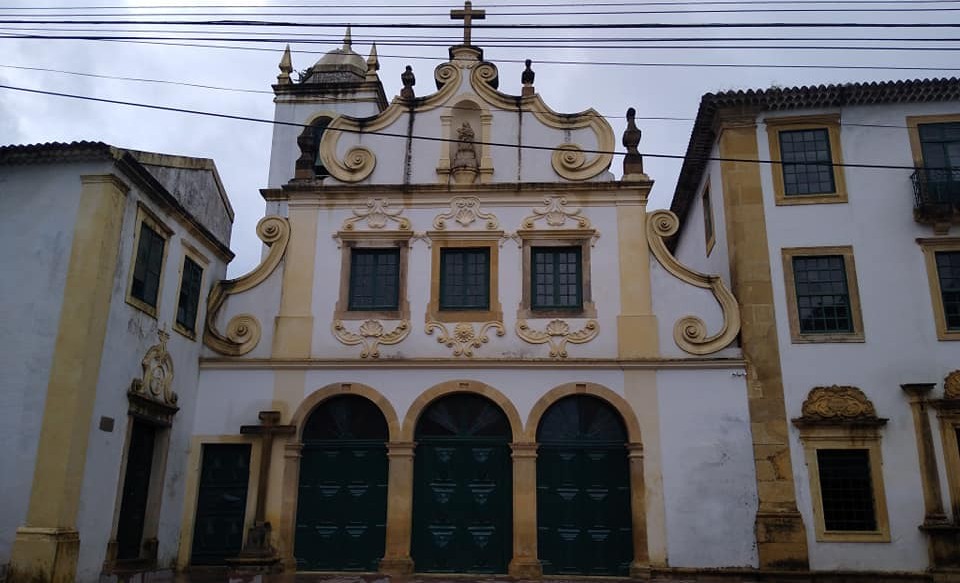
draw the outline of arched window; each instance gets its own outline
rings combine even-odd
[[[314,162],[313,167],[315,176],[320,177],[324,177],[329,175],[329,173],[323,164],[320,155],[320,145],[323,134],[332,120],[330,117],[322,117],[315,120],[311,123],[312,137],[312,158]]]

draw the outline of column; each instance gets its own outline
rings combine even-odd
[[[509,576],[519,579],[541,578],[542,570],[537,555],[537,512],[536,469],[537,443],[512,443],[513,476],[513,558],[509,565]]]
[[[380,571],[387,575],[396,576],[411,574],[414,566],[410,555],[412,520],[412,511],[414,475],[413,470],[415,442],[390,442],[388,448],[389,468],[385,555],[380,564]]]
[[[628,447],[628,454],[630,478],[632,527],[634,558],[630,566],[630,574],[631,578],[648,580],[650,576],[650,567],[649,563],[646,516],[646,498],[643,445],[639,443],[630,443]]]
[[[922,384],[902,384],[901,388],[909,397],[916,435],[920,474],[923,492],[925,512],[924,525],[943,524],[948,521],[944,510],[932,433],[927,406],[926,397],[934,387],[935,383],[924,383]]]
[[[275,331],[273,341],[273,358],[309,358],[311,351],[313,330],[312,297],[317,245],[318,209],[313,206],[298,206],[293,201],[289,205],[288,216],[291,232],[284,262],[280,308],[275,320]]]
[[[300,464],[303,444],[299,442],[288,442],[284,448],[284,462],[281,501],[281,518],[278,530],[278,552],[282,568],[285,573],[293,573],[297,570],[294,552],[297,505],[298,501]]]
[[[625,198],[617,203],[617,226],[620,292],[620,312],[617,318],[619,358],[624,359],[657,357],[659,353],[656,317],[653,313],[650,274],[650,254],[646,234],[646,201],[652,181],[637,182],[637,192],[621,194]]]

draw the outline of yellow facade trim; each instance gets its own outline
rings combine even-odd
[[[483,323],[490,322],[503,323],[503,313],[499,295],[499,243],[504,234],[503,231],[429,231],[427,234],[432,242],[430,298],[425,317],[425,323]],[[442,250],[450,248],[485,248],[489,250],[488,283],[488,310],[440,310],[440,294],[441,276],[440,271]]]
[[[935,321],[937,338],[944,341],[960,340],[960,329],[950,329],[947,324],[936,258],[937,252],[960,252],[960,237],[948,237],[944,238],[932,238],[916,239],[923,251],[933,312]]]
[[[771,159],[777,163],[771,165],[773,177],[775,200],[778,206],[789,205],[835,203],[847,203],[847,196],[840,136],[840,114],[828,114],[823,115],[780,117],[768,117],[764,120],[766,125]],[[784,179],[781,148],[779,136],[781,131],[813,130],[811,129],[827,129],[833,165],[831,169],[834,177],[834,192],[808,195],[785,195]]]
[[[642,199],[637,203],[624,201],[616,204],[618,268],[620,303],[617,321],[618,357],[622,359],[646,359],[659,357],[659,344],[657,319],[653,312],[653,306],[650,266],[650,251],[647,243],[648,227],[646,207],[647,199],[652,182],[641,185]]]
[[[853,250],[852,246],[835,246],[831,247],[809,247],[785,248],[781,249],[789,323],[792,343],[826,343],[849,342],[864,342],[864,327],[860,302]],[[799,257],[822,256],[837,255],[843,258],[853,329],[852,333],[836,332],[824,334],[805,333],[800,330],[799,312],[796,294],[795,274],[793,268],[793,259]]]

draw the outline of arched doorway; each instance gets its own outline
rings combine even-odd
[[[510,444],[512,434],[510,422],[500,407],[485,397],[470,393],[455,393],[437,399],[424,410],[416,424],[415,437],[413,526],[412,531],[412,557],[416,571],[424,572],[506,573],[511,554],[512,534],[512,466]]]
[[[538,452],[537,473],[538,556],[545,574],[628,575],[633,554],[632,545],[629,466],[626,444],[628,439],[623,420],[614,407],[600,398],[588,395],[572,395],[559,400],[546,410],[537,429]]]
[[[294,550],[298,570],[349,571],[377,571],[378,563],[384,552],[386,520],[388,465],[386,442],[388,438],[388,426],[383,414],[372,401],[358,395],[341,395],[325,400],[307,417],[301,438],[303,445],[300,470]]]

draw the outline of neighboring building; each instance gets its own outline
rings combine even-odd
[[[0,369],[5,374],[0,395],[0,496],[0,563],[12,581],[91,581],[171,570],[176,556],[185,490],[183,472],[192,428],[205,303],[211,285],[224,277],[227,263],[233,258],[229,244],[233,213],[212,161],[128,150],[94,142],[0,147],[0,263],[3,316],[0,326]]]
[[[703,97],[671,209],[681,218],[681,231],[672,243],[679,260],[699,270],[720,274],[736,295],[743,315],[741,345],[751,369],[750,392],[769,402],[769,408],[753,410],[755,416],[785,416],[766,440],[789,443],[792,467],[756,448],[761,509],[767,491],[771,505],[794,508],[793,491],[805,534],[796,542],[807,546],[811,571],[900,571],[958,577],[960,565],[960,455],[957,444],[960,415],[960,259],[960,240],[954,226],[960,216],[960,78],[707,94]],[[795,486],[785,493],[762,487],[765,476],[785,475]]]

